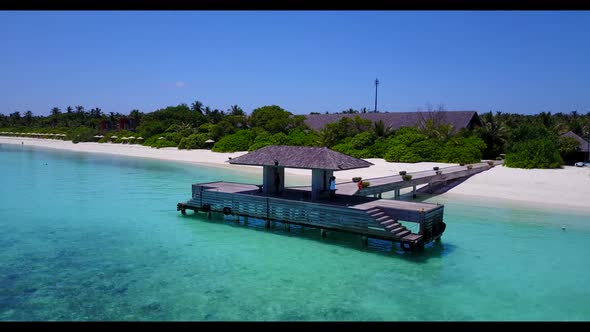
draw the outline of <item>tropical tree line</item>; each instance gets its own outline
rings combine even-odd
[[[525,168],[552,168],[559,167],[580,149],[576,140],[560,136],[570,130],[587,139],[590,131],[590,112],[584,115],[577,112],[552,114],[547,112],[531,115],[486,112],[480,115],[481,125],[471,130],[455,128],[433,116],[423,119],[414,127],[406,127],[395,130],[386,127],[383,122],[372,122],[357,116],[353,118],[344,117],[337,122],[329,124],[317,132],[306,126],[304,115],[295,115],[276,105],[258,107],[248,115],[236,104],[225,110],[213,109],[196,100],[192,105],[183,104],[168,107],[147,113],[135,109],[126,114],[111,112],[105,113],[99,108],[86,109],[82,106],[67,106],[63,111],[57,107],[52,108],[48,116],[37,116],[28,111],[23,114],[16,112],[6,115],[0,114],[0,132],[62,133],[69,140],[76,142],[94,141],[122,143],[124,137],[144,138],[133,143],[156,147],[176,147],[180,149],[193,149],[210,148],[218,152],[251,151],[269,145],[325,146],[358,158],[383,158],[388,161],[409,162],[433,161],[456,163],[472,163],[484,159],[496,159],[505,156],[506,166]],[[347,109],[340,113],[367,113],[367,108],[359,110]],[[431,113],[444,112],[443,107],[439,109]]]

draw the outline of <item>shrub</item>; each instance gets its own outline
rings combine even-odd
[[[534,139],[515,143],[511,152],[507,153],[505,163],[507,167],[523,168],[527,169],[536,168],[560,168],[562,163],[562,159],[559,153],[556,142],[550,138],[544,138],[540,139]]]
[[[472,169],[473,167],[473,165],[469,164],[471,165],[467,165],[467,169]]]
[[[407,174],[407,172],[405,171],[399,171],[399,175],[402,175],[403,176]]]
[[[486,162],[488,163],[487,164],[491,166],[495,165],[494,164],[494,162],[490,160]]]
[[[412,175],[406,174],[407,175],[403,175],[402,177],[404,181],[410,181],[412,179]]]
[[[365,188],[370,186],[370,182],[366,181],[363,181],[362,183],[362,187]]]
[[[465,166],[465,164],[463,163],[458,164],[461,166]]]
[[[240,130],[234,134],[230,135],[224,137],[213,146],[212,151],[217,152],[226,152],[247,151],[249,147],[253,142],[255,133],[250,130]]]
[[[361,181],[361,177],[353,177],[352,180],[353,182],[357,182]]]

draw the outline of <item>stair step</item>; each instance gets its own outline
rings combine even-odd
[[[393,219],[388,219],[390,220],[382,221],[380,224],[384,226],[386,226],[390,225],[394,223],[395,223],[397,222]]]
[[[401,238],[407,236],[405,235],[409,235],[411,232],[408,230],[406,230],[400,233],[396,234],[396,236]]]
[[[383,212],[375,212],[377,213],[372,213],[370,214],[371,216],[376,218],[378,217],[385,216],[385,213]]]
[[[403,226],[399,225],[398,226],[397,228],[391,228],[390,232],[393,233],[398,233],[402,231],[405,231],[407,228]]]
[[[419,234],[410,234],[403,237],[402,240],[407,241],[413,242],[416,241],[420,241],[418,240],[422,239],[423,235]]]
[[[384,216],[377,218],[376,219],[377,222],[381,222],[392,219],[391,217],[386,215],[387,216]]]
[[[394,223],[390,225],[386,226],[386,229],[391,231],[396,230],[400,231],[399,230],[399,229],[404,228],[406,228],[400,225],[402,224],[400,224],[396,222],[397,223]]]
[[[372,209],[365,211],[369,214],[381,211],[379,208],[374,208]]]

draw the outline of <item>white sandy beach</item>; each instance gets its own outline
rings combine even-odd
[[[545,208],[569,208],[590,212],[590,167],[580,167],[566,166],[562,169],[543,170],[539,169],[527,170],[498,166],[473,176],[440,196],[444,198],[462,196],[467,198],[511,201],[515,203],[533,205]],[[261,173],[261,169],[257,167],[231,165],[227,163],[229,157],[237,157],[247,152],[223,153],[216,153],[209,150],[179,150],[175,148],[156,149],[139,145],[100,143],[82,143],[74,144],[69,141],[27,138],[0,137],[0,144],[21,144],[72,151],[111,154],[204,164],[213,166],[237,169],[248,172]],[[380,159],[366,159],[375,165],[368,168],[336,172],[337,182],[350,182],[352,177],[359,176],[365,179],[397,174],[401,170],[412,171],[431,170],[433,166],[445,167],[457,164],[434,163],[430,162],[410,164],[404,163],[390,163]],[[287,169],[287,173],[296,176],[301,182],[311,175],[311,170]]]

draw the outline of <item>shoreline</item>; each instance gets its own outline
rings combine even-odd
[[[590,167],[565,166],[561,169],[519,169],[498,166],[473,176],[444,193],[427,198],[428,202],[438,199],[445,201],[470,201],[487,206],[493,206],[494,202],[519,207],[549,211],[553,209],[578,214],[590,214]],[[140,145],[87,142],[83,142],[75,144],[69,141],[47,139],[0,137],[0,144],[20,145],[23,141],[25,145],[78,152],[97,153],[154,159],[200,165],[210,167],[219,167],[261,176],[262,169],[254,166],[232,165],[226,162],[229,157],[237,157],[248,152],[219,153],[204,149],[188,150],[180,150],[176,148],[164,148],[158,149]],[[367,168],[335,172],[337,183],[350,182],[352,177],[359,176],[367,180],[374,178],[396,174],[401,170],[411,172],[425,170],[431,170],[433,166],[446,167],[456,165],[452,164],[432,162],[410,163],[391,163],[381,159],[365,159],[375,165]],[[311,177],[311,170],[287,169],[284,171],[292,178],[291,185],[307,184]],[[402,194],[410,190],[402,190]]]

